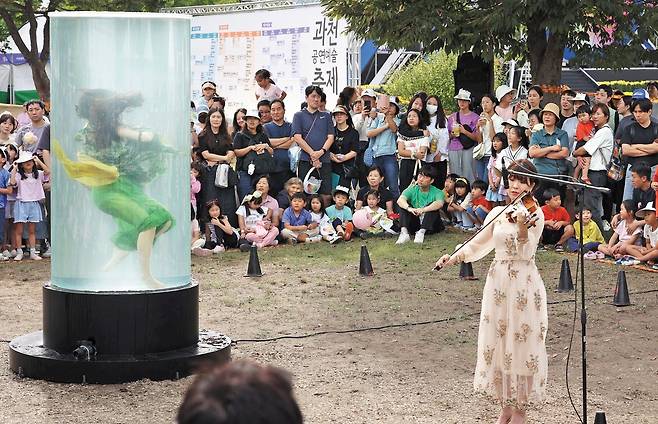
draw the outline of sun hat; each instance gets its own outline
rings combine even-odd
[[[499,103],[501,99],[506,95],[511,92],[515,94],[511,97],[516,97],[516,89],[513,88],[506,85],[502,85],[497,88],[496,87],[495,95]]]
[[[515,127],[519,126],[518,122],[511,118],[508,119],[502,122],[502,125],[510,125],[514,127]]]
[[[542,111],[540,113],[540,117],[543,117],[544,112],[549,112],[554,114],[555,115],[557,120],[561,119],[560,118],[560,110],[559,106],[554,103],[550,103],[546,104]]]
[[[572,97],[569,98],[569,101],[576,102],[574,101],[578,101],[589,102],[585,93],[576,93],[576,96]]]
[[[338,105],[333,109],[332,114],[333,115],[337,113],[342,113],[348,115],[348,113],[344,106],[340,105]]]
[[[261,119],[257,110],[253,109],[251,109],[245,114],[244,118],[245,120],[250,117],[255,118],[259,120]]]
[[[30,152],[26,151],[20,151],[19,157],[14,161],[18,164],[22,163],[27,162],[34,159],[34,155]]]
[[[367,88],[361,95],[361,97],[367,96],[369,97],[376,98],[376,93],[373,89]]]
[[[334,197],[337,193],[342,193],[349,197],[349,189],[346,187],[339,185],[334,189],[333,193]]]
[[[633,90],[632,97],[632,99],[636,100],[641,99],[648,99],[649,97],[648,91],[645,89],[640,88]]]
[[[254,192],[245,196],[242,201],[242,204],[249,202],[254,199],[258,199],[262,197],[262,193],[260,191],[256,190]]]
[[[216,84],[211,81],[207,81],[202,84],[202,90],[206,88],[209,88],[216,89]]]
[[[460,88],[458,93],[455,97],[454,95],[454,99],[459,100],[463,100],[471,102],[471,92],[462,88]]]
[[[654,202],[648,202],[645,207],[641,209],[636,212],[636,216],[639,218],[644,218],[648,212],[656,212],[655,205],[654,207]]]

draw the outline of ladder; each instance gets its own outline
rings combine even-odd
[[[530,67],[530,63],[526,62],[520,69],[520,75],[518,84],[517,91],[519,97],[527,97],[527,89],[528,85],[532,83],[532,77]]]
[[[380,85],[385,84],[395,71],[403,67],[411,60],[419,56],[420,52],[409,51],[402,49],[398,49],[393,51],[373,78],[369,84],[374,85]]]

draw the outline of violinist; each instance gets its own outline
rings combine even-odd
[[[483,294],[479,331],[476,368],[474,378],[474,390],[495,400],[501,407],[498,423],[525,423],[527,406],[540,403],[545,399],[548,367],[545,343],[548,326],[546,296],[544,284],[535,263],[535,255],[544,225],[544,216],[542,211],[530,194],[535,187],[536,181],[530,177],[515,175],[514,171],[536,174],[536,168],[526,159],[512,163],[508,168],[510,172],[508,193],[512,203],[503,210],[504,206],[496,206],[488,215],[481,231],[451,255],[444,255],[436,263],[437,268],[462,262],[474,262],[484,257],[494,249],[495,255],[487,276]]]

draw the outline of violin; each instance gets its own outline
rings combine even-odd
[[[521,207],[525,208],[528,212],[528,215],[524,223],[527,228],[531,228],[535,226],[538,219],[537,212],[540,206],[532,194],[529,193],[522,196],[519,202],[512,207],[510,211],[506,212],[507,218],[510,223],[515,223],[518,221],[514,215],[517,210]]]

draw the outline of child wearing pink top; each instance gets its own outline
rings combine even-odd
[[[18,247],[14,260],[19,261],[23,259],[23,252],[20,248],[24,222],[28,224],[28,238],[30,253],[30,259],[37,260],[43,259],[36,252],[36,224],[42,221],[43,217],[40,203],[45,197],[43,186],[45,178],[49,173],[49,168],[36,156],[29,152],[21,151],[19,157],[14,163],[11,173],[10,184],[18,189],[14,206],[14,217],[15,229],[14,234],[15,242]],[[38,164],[44,171],[37,169]]]

